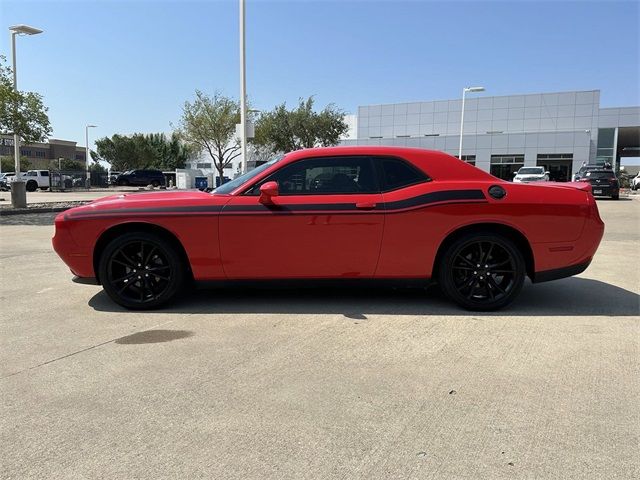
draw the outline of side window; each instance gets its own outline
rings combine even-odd
[[[378,158],[379,163],[382,176],[383,187],[383,191],[389,191],[416,184],[424,182],[430,181],[429,177],[421,171],[407,162],[399,159],[391,158]]]
[[[319,195],[340,194],[379,193],[376,177],[370,157],[359,156],[344,157],[327,157],[302,160],[285,167],[264,180],[261,184],[270,181],[278,182],[280,195]],[[259,185],[251,190],[248,194],[259,194]]]
[[[49,172],[47,171],[41,171],[40,174],[41,172],[41,176],[49,176]]]

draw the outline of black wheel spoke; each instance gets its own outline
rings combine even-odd
[[[491,255],[493,248],[495,244],[491,242],[488,250],[482,262],[484,264],[488,264],[489,259]]]
[[[156,267],[153,267],[146,270],[146,272],[150,272],[148,273],[165,270],[171,268],[168,266],[160,266]]]
[[[135,267],[131,264],[127,263],[125,263],[119,260],[114,258],[113,260],[112,258],[112,262],[115,263],[116,263],[128,268],[132,268]]]
[[[151,248],[151,249],[144,260],[144,265],[146,266],[148,265],[152,255],[155,252],[156,248],[155,246]]]
[[[116,252],[116,256],[118,254],[127,262],[127,266],[134,267],[135,269],[136,263],[136,262],[127,255],[123,250],[123,247]]]
[[[504,294],[507,292],[502,288],[501,288],[495,280],[494,278],[489,277],[488,281],[491,286],[497,289],[500,293]]]
[[[471,288],[470,289],[468,295],[467,293],[467,298],[470,299],[473,295],[475,291],[476,291],[478,286],[478,282],[474,280],[474,281]]]
[[[496,299],[495,298],[495,294],[493,292],[492,286],[490,281],[487,281],[486,286],[486,290],[492,300]]]
[[[471,267],[475,267],[475,264],[466,258],[460,255],[456,258],[460,259]]]
[[[487,267],[492,271],[497,267],[512,263],[510,258],[507,259],[498,263],[492,264]]]
[[[118,283],[128,279],[132,278],[137,274],[134,272],[132,272],[128,274],[116,279],[112,280],[113,283]]]

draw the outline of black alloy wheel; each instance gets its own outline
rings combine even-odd
[[[454,242],[443,255],[439,270],[439,279],[443,290],[448,297],[466,309],[484,311],[495,310],[509,305],[518,295],[523,285],[526,272],[523,256],[513,242],[506,238],[495,234],[476,234],[468,234]]]
[[[154,234],[143,232],[132,232],[116,238],[107,245],[100,259],[99,274],[102,285],[109,296],[117,303],[129,309],[150,309],[158,307],[172,299],[182,286],[185,276],[185,268],[180,257],[173,246],[163,238]]]

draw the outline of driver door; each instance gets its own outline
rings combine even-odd
[[[260,203],[259,184],[244,194],[234,196],[224,207],[220,216],[219,238],[223,265],[226,276],[233,279],[340,278],[369,278],[374,276],[380,251],[384,221],[381,195],[372,159],[364,156],[342,156],[304,159],[285,166],[261,182],[276,181],[280,190],[269,205]]]

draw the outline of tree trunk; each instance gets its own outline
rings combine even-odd
[[[224,171],[223,164],[221,163],[216,162],[216,168],[218,172],[218,175],[220,179],[220,185],[224,184],[223,183],[224,175]]]

